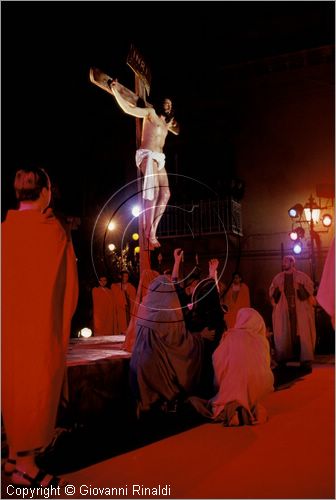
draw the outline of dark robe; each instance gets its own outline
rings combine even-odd
[[[193,393],[198,384],[202,362],[203,340],[201,336],[190,334],[186,328],[179,300],[173,284],[165,275],[156,278],[150,285],[148,293],[139,308],[137,322],[137,335],[130,364],[131,372],[131,384],[139,403],[139,411],[148,410],[155,405],[184,398]]]
[[[223,333],[226,328],[224,318],[224,313],[220,303],[220,299],[215,280],[211,278],[205,278],[199,282],[193,292],[190,311],[187,314],[187,328],[193,332],[199,332],[205,328],[211,330],[215,330],[215,338],[211,345],[211,350],[214,351],[218,345],[221,339]]]
[[[204,350],[202,370],[199,384],[195,392],[199,396],[207,398],[211,397],[214,393],[214,375],[212,361],[212,354],[217,347],[226,328],[223,309],[220,304],[220,299],[214,278],[205,278],[198,283],[193,293],[190,304],[187,304],[187,297],[184,291],[179,285],[175,285],[179,295],[180,302],[183,308],[187,329],[194,334],[201,332],[205,328],[216,331],[214,340],[204,339]]]

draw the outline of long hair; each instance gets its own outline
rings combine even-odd
[[[14,182],[14,187],[16,195],[17,200],[22,201],[28,200],[32,201],[36,201],[40,196],[42,189],[45,188],[50,189],[50,180],[48,175],[43,169],[39,168],[28,168],[17,171]]]
[[[164,97],[154,99],[153,102],[153,106],[155,111],[158,116],[164,116],[165,118],[166,123],[168,123],[173,117],[174,119],[175,111],[173,107],[173,105],[169,114],[164,110],[164,108],[163,104],[166,99],[168,99],[173,103],[172,99],[168,96],[164,96]]]

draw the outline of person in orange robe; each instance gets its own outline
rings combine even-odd
[[[65,369],[66,355],[70,333],[71,319],[77,303],[78,285],[76,259],[69,235],[48,207],[52,195],[49,177],[43,169],[18,170],[15,179],[14,186],[19,204],[18,210],[9,210],[6,219],[2,225],[2,411],[5,430],[9,447],[9,457],[4,471],[12,475],[12,483],[30,486],[63,486],[65,481],[39,470],[35,461],[36,453],[51,442],[54,434],[58,406]]]
[[[111,287],[112,299],[112,306],[113,304],[112,312],[113,326],[112,330],[112,334],[119,335],[125,333],[127,328],[127,320],[126,311],[127,303],[125,295],[123,291],[121,282],[117,283],[112,283]]]
[[[111,290],[107,286],[107,279],[104,275],[99,278],[99,287],[95,287],[92,289],[93,311],[93,328],[95,336],[108,335],[112,335],[113,331],[113,296]]]
[[[241,275],[238,273],[233,273],[233,281],[231,285],[227,291],[224,296],[224,304],[228,309],[228,311],[225,315],[225,321],[227,325],[227,328],[234,328],[238,311],[242,308],[250,308],[250,295],[248,286],[244,283],[243,283]]]
[[[121,288],[125,296],[126,302],[126,315],[127,327],[129,323],[130,322],[132,309],[133,309],[136,297],[136,289],[129,281],[129,275],[128,271],[125,270],[121,272]]]

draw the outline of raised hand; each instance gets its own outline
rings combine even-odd
[[[183,258],[183,250],[180,248],[178,248],[174,250],[174,259],[176,263],[180,263]]]
[[[215,279],[216,279],[216,272],[219,264],[219,260],[217,259],[210,259],[209,262],[209,276]]]

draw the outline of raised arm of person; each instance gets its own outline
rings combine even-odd
[[[211,278],[215,280],[216,285],[218,293],[219,293],[220,289],[219,291],[218,277],[217,270],[219,264],[219,260],[217,259],[210,259],[209,262],[209,278]]]
[[[125,113],[138,118],[144,118],[155,113],[154,109],[150,107],[142,108],[137,107],[132,105],[123,97],[118,89],[118,83],[115,79],[110,82],[110,87],[117,102],[120,107]]]
[[[217,280],[217,270],[219,263],[218,259],[210,259],[209,262],[209,277],[214,279]]]
[[[174,264],[172,272],[172,281],[178,281],[179,277],[180,263],[183,258],[183,250],[180,248],[178,248],[174,250]]]

